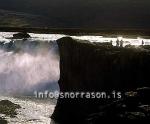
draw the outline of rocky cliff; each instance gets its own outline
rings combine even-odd
[[[83,41],[75,40],[69,37],[65,37],[58,40],[57,42],[59,47],[60,55],[60,77],[59,84],[61,92],[72,92],[70,91],[78,92],[82,91],[87,92],[96,92],[103,91],[108,92],[117,91],[121,91],[122,98],[117,103],[118,99],[111,98],[113,99],[91,99],[81,98],[71,99],[59,98],[58,102],[52,117],[54,120],[65,123],[85,123],[85,121],[91,114],[103,112],[102,117],[107,118],[114,118],[115,114],[111,114],[106,110],[111,109],[119,110],[114,107],[114,106],[119,104],[126,105],[123,100],[133,103],[140,103],[141,101],[140,100],[148,98],[149,89],[145,88],[147,92],[141,93],[144,94],[141,99],[140,95],[136,96],[138,91],[134,89],[141,87],[149,87],[150,77],[149,79],[150,67],[150,52],[148,46],[144,46],[125,48],[115,47],[108,43],[91,43],[88,41]],[[99,109],[106,104],[105,110]],[[131,91],[131,94],[126,95],[127,91]],[[108,107],[113,103],[115,104],[113,107]],[[134,100],[125,100],[126,99],[133,99]],[[127,109],[123,109],[125,113]],[[127,116],[122,116],[128,119]],[[116,114],[119,115],[117,110]],[[130,95],[133,98],[129,98]],[[132,106],[138,106],[137,104]],[[143,104],[148,104],[147,102]],[[139,101],[135,101],[138,99]]]

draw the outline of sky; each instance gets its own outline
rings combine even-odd
[[[150,1],[148,0],[0,0],[0,9],[3,10],[8,10],[17,12],[21,12],[31,14],[43,16],[44,17],[40,19],[47,19],[49,22],[48,26],[51,27],[72,28],[129,28],[133,29],[137,28],[148,29],[150,28]]]

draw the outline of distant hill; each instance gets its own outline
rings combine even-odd
[[[150,27],[150,9],[149,4],[150,6],[150,1],[148,0],[0,0],[0,9],[18,12],[28,13],[34,15],[39,15],[43,17],[44,17],[31,24],[34,26],[40,23],[42,27],[44,25],[45,25],[49,27],[66,28],[139,28],[145,28],[149,29]],[[25,18],[18,19],[21,20],[25,23],[22,25],[26,25],[26,15]],[[28,24],[32,20],[36,20],[34,17],[34,19],[30,17]],[[5,19],[6,18],[2,19],[7,21],[7,18]]]
[[[43,16],[36,15],[24,13],[12,11],[8,11],[0,9],[0,27],[46,27],[52,25],[52,21],[49,20],[51,19],[46,18]]]

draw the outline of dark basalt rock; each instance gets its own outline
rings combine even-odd
[[[13,39],[24,39],[32,37],[26,32],[21,32],[13,35]]]
[[[20,107],[22,106],[12,103],[11,101],[7,100],[4,100],[0,101],[0,114],[5,114],[6,116],[15,117],[17,114],[16,109],[22,108]]]
[[[98,123],[102,119],[117,119],[122,117],[126,119],[130,119],[134,118],[139,119],[143,118],[148,117],[143,111],[136,109],[143,105],[149,105],[148,100],[149,89],[135,90],[139,87],[150,87],[150,80],[149,76],[150,70],[150,50],[148,46],[145,47],[141,46],[137,48],[133,47],[122,48],[113,46],[110,44],[96,43],[92,43],[85,41],[75,40],[69,37],[65,37],[58,40],[57,41],[59,47],[60,57],[60,77],[59,84],[61,92],[72,92],[70,91],[79,92],[81,91],[86,92],[102,92],[100,91],[110,92],[114,90],[121,91],[122,95],[122,99],[118,101],[118,99],[84,99],[80,98],[76,99],[71,99],[59,98],[54,112],[51,118],[62,123],[77,123],[75,124],[87,123],[87,119],[94,113],[97,115],[91,116],[92,124]],[[96,117],[97,119],[92,119]],[[125,92],[130,91],[127,93]]]
[[[8,124],[8,123],[5,119],[0,117],[0,124]]]
[[[98,124],[101,120],[105,119],[109,119],[108,118],[112,120],[116,119],[117,120],[150,120],[150,106],[149,102],[150,94],[147,93],[150,92],[150,88],[141,88],[139,89],[141,90],[137,89],[134,91],[127,92],[125,93],[125,97],[120,100],[113,102],[110,104],[103,106],[102,105],[100,110],[99,108],[99,112],[95,113],[92,114],[87,117],[86,122],[88,124]],[[145,97],[141,99],[141,95],[147,97]],[[144,99],[145,103],[142,102]]]

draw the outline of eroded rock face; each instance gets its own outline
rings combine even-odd
[[[115,47],[109,44],[97,43],[91,43],[87,41],[83,41],[75,40],[69,37],[65,37],[58,40],[57,42],[59,47],[60,55],[60,77],[59,84],[61,92],[68,92],[72,91],[76,92],[80,91],[97,92],[101,91],[110,92],[114,90],[121,91],[124,97],[124,92],[134,90],[139,87],[149,87],[150,77],[149,79],[150,65],[150,54],[149,47],[129,48],[123,48]],[[98,99],[59,99],[55,111],[52,117],[56,121],[68,123],[73,120],[76,123],[80,123],[85,121],[87,117],[93,113],[98,112],[99,114],[99,107],[104,105],[109,104],[115,101],[115,99],[108,100]]]

